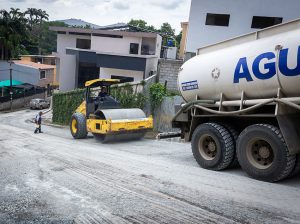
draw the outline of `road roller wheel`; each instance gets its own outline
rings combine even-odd
[[[290,173],[289,177],[293,177],[298,175],[299,173],[300,175],[300,154],[297,154],[296,159],[295,166],[291,173]]]
[[[80,113],[74,113],[71,118],[70,127],[71,133],[74,139],[82,139],[87,137],[86,120],[86,118],[84,114]]]
[[[206,169],[215,170],[222,170],[228,167],[232,163],[234,156],[234,142],[233,138],[229,132],[226,128],[218,124],[214,123],[204,123],[197,127],[194,132],[192,138],[192,149],[194,157],[200,166]]]
[[[234,141],[234,157],[232,163],[230,164],[228,168],[235,168],[240,167],[237,156],[236,149],[236,144],[239,134],[239,133],[232,125],[225,123],[221,123],[221,125],[225,127],[228,130],[232,137]]]
[[[286,144],[280,131],[277,127],[267,124],[256,124],[248,127],[241,133],[238,139],[237,146],[237,153],[240,165],[246,173],[254,178],[270,182],[275,182],[283,179],[287,177],[291,173],[295,166],[296,156],[294,155],[289,155],[288,149]]]
[[[100,142],[103,143],[104,143],[108,142],[108,138],[109,139],[107,135],[102,134],[92,133],[95,139]]]
[[[103,134],[92,133],[97,141],[101,142],[102,143],[116,142],[127,141],[139,140],[139,139],[143,138],[146,133],[146,131],[142,130],[141,131],[127,132],[123,133],[119,133],[107,135]]]

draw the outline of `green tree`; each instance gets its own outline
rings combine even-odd
[[[56,52],[57,42],[57,35],[55,31],[48,30],[50,26],[54,26],[67,27],[68,25],[63,22],[55,21],[51,21],[49,22],[44,22],[42,26],[42,36],[40,44],[42,54],[51,54],[52,52]]]
[[[28,15],[29,19],[28,20],[31,31],[33,28],[34,24],[36,24],[38,20],[38,10],[35,8],[29,8],[25,11],[25,15]]]
[[[127,24],[132,27],[131,28],[131,29],[145,32],[157,32],[157,31],[155,27],[151,25],[147,25],[147,22],[143,20],[140,19],[138,20],[131,19],[129,23]]]
[[[173,29],[169,23],[166,22],[162,24],[160,30],[161,34],[174,37],[175,35],[175,29]]]
[[[2,10],[0,12],[0,46],[1,52],[0,59],[4,60],[5,59],[15,58],[22,54],[49,54],[56,50],[56,40],[57,36],[55,32],[49,30],[49,26],[68,26],[62,22],[47,22],[49,16],[46,11],[41,9],[29,8],[23,13],[17,8],[11,8],[10,11]]]
[[[40,56],[42,53],[41,45],[42,37],[42,27],[44,22],[47,21],[48,21],[49,15],[46,13],[47,12],[40,9],[38,9],[37,13],[39,20],[39,39],[38,37],[39,49],[38,47],[39,51],[38,52]]]
[[[128,24],[128,25],[138,28],[142,29],[146,29],[147,27],[147,22],[143,20],[139,19],[141,20],[137,20],[131,19],[129,23]]]
[[[27,41],[28,50],[33,53],[36,54],[42,54],[41,41],[42,43],[43,35],[43,24],[47,21],[48,21],[49,16],[45,10],[33,8],[28,8],[25,12],[25,14],[28,18],[28,22],[30,33],[30,37]]]
[[[176,38],[174,39],[176,39],[177,47],[180,48],[181,41],[182,37],[182,30],[177,36],[176,34]]]
[[[163,46],[166,46],[169,39],[173,40],[175,43],[176,46],[175,32],[175,28],[174,30],[169,23],[166,22],[162,24],[160,29],[159,31],[163,38]]]
[[[26,25],[27,21],[23,13],[19,12],[19,9],[10,8],[12,9],[9,12],[5,10],[1,10],[0,13],[0,39],[1,53],[2,51],[1,58],[2,60],[6,59],[15,58],[19,55],[24,47],[20,44],[23,39],[27,37],[28,31],[27,33]]]

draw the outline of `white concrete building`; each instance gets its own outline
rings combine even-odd
[[[300,0],[233,0],[192,0],[191,3],[188,32],[185,52],[187,57],[197,52],[197,49],[209,45],[225,40],[263,28],[296,19],[300,17]]]
[[[59,78],[60,90],[65,91],[83,87],[85,82],[92,79],[101,78],[115,78],[125,82],[140,81],[156,73],[158,61],[160,54],[162,38],[158,34],[151,33],[101,30],[63,27],[51,27],[50,29],[57,32],[57,52],[53,54],[57,57],[57,75]]]

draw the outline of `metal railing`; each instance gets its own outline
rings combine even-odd
[[[18,88],[14,89],[13,100],[23,98],[30,96],[37,95],[35,94],[40,94],[45,92],[45,89],[43,88],[34,88],[27,90],[29,89],[23,90],[25,89],[16,89]],[[8,91],[8,94],[7,94],[2,97],[0,95],[0,103],[2,103],[9,102],[11,99]]]

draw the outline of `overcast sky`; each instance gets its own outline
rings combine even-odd
[[[158,28],[164,22],[168,22],[176,29],[176,33],[180,33],[180,22],[188,21],[190,2],[192,0],[0,0],[0,8],[8,10],[10,7],[19,8],[23,11],[29,8],[40,8],[46,11],[49,15],[51,20],[67,19],[72,18],[81,19],[101,26],[122,22],[128,22],[131,18],[136,19],[142,19],[148,22],[149,25],[153,25]]]

